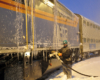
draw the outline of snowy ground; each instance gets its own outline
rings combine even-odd
[[[75,64],[74,63],[72,68],[80,72],[88,75],[99,76],[100,76],[100,57],[96,57],[92,58],[79,62]],[[66,77],[63,72],[61,68],[60,70],[59,70],[54,73],[50,75],[51,76],[46,79],[47,80],[66,80]],[[72,71],[72,78],[67,80],[100,80],[100,77],[95,77],[97,78],[91,77],[86,77],[81,75],[77,73]]]

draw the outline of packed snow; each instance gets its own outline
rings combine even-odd
[[[44,80],[100,80],[100,62],[100,57],[95,57],[93,58],[89,58],[91,59],[84,60],[75,64],[73,64],[72,68],[84,74],[90,75],[93,76],[99,76],[99,77],[89,77],[83,76],[73,71],[72,72],[72,78],[71,79],[67,79],[66,75],[64,75],[62,68],[54,73],[52,74],[46,79]]]

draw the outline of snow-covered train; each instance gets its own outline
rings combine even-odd
[[[88,57],[90,52],[96,52],[100,50],[99,46],[100,42],[99,35],[95,35],[100,33],[100,29],[99,25],[95,23],[80,15],[76,14],[76,15],[68,9],[62,4],[59,1],[55,0],[0,0],[0,68],[1,68],[3,73],[4,73],[4,77],[0,76],[6,80],[15,80],[16,77],[19,80],[23,79],[28,80],[40,78],[43,75],[61,66],[61,64],[55,57],[49,58],[48,55],[51,54],[51,51],[57,50],[64,46],[62,45],[63,40],[67,40],[73,55],[73,61],[77,61],[85,57]],[[6,66],[5,70],[4,68],[2,70],[2,67],[5,67]],[[92,23],[93,27],[89,25]],[[95,33],[92,33],[93,29]],[[86,22],[84,25],[84,20]],[[92,36],[90,38],[89,34],[90,35]],[[13,64],[13,66],[10,65]],[[20,75],[20,76],[17,75],[21,74]],[[15,73],[17,74],[12,74]]]
[[[82,54],[83,52],[83,56],[87,57],[88,56],[90,55],[90,52],[96,53],[96,52],[100,53],[99,50],[100,52],[100,24],[97,24],[97,23],[90,20],[81,15],[77,14],[76,14],[79,18],[79,26],[80,26],[79,30],[80,34],[80,49]]]

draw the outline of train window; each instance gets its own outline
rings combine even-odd
[[[93,41],[93,39],[91,39],[91,44]]]
[[[98,29],[98,26],[96,26],[96,29]]]
[[[62,37],[62,34],[60,34],[60,37]]]
[[[89,26],[89,22],[87,22],[87,26]]]
[[[87,40],[88,44],[90,41],[89,37]]]
[[[94,27],[97,28],[97,26]]]
[[[67,33],[67,30],[65,30],[65,33]]]
[[[59,3],[57,1],[57,4],[56,4],[58,8],[64,12],[71,17],[72,15],[72,14],[69,10]]]
[[[96,29],[98,29],[98,26],[96,26]]]
[[[65,31],[66,30],[63,30],[63,34]]]
[[[95,28],[95,25],[93,25],[93,28]]]
[[[99,27],[98,25],[98,29],[99,31]]]
[[[99,41],[100,40],[97,40],[97,44]]]
[[[52,8],[54,5],[50,2],[47,1],[49,0],[45,1],[47,0],[35,0],[34,4],[36,5],[34,6],[36,10],[37,9],[45,12],[47,12],[51,14],[55,13],[54,12]],[[30,1],[32,0],[28,0]],[[50,4],[52,5],[49,5]]]
[[[86,25],[86,21],[84,19],[83,24],[85,27]]]
[[[90,27],[92,27],[92,23],[91,22]]]
[[[99,31],[99,27],[98,25],[98,29]]]
[[[60,30],[61,32],[61,27],[59,28]]]
[[[95,40],[94,38],[94,42],[95,44]]]
[[[98,42],[99,44],[99,39]]]
[[[98,40],[96,40],[96,43],[98,43]]]
[[[97,28],[100,30],[100,27]]]
[[[86,38],[83,38],[84,43],[86,43]]]
[[[53,3],[54,3],[54,0],[48,0]]]

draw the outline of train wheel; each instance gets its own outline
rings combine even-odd
[[[18,64],[15,64],[11,66],[6,68],[4,72],[4,80],[24,80],[23,77],[23,70],[22,65]]]

